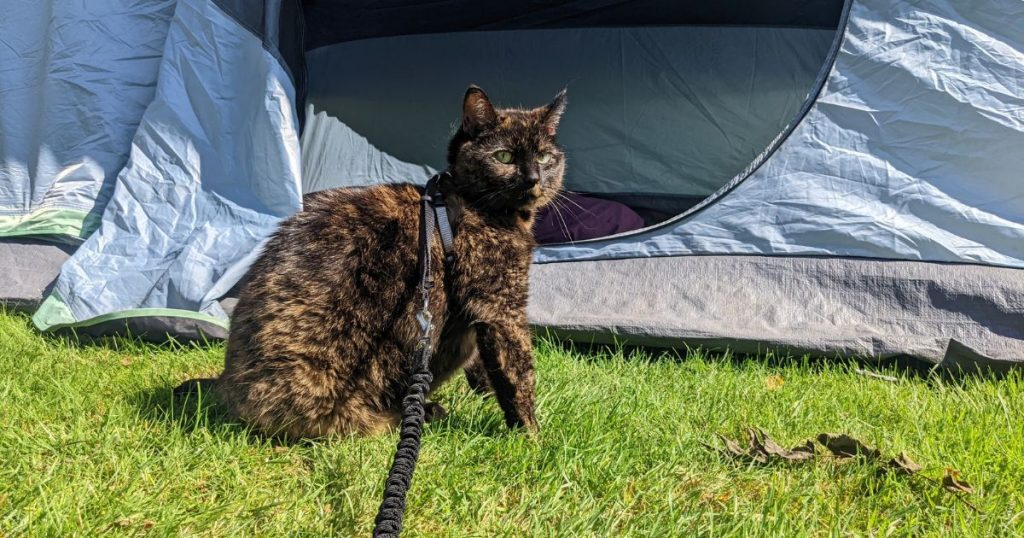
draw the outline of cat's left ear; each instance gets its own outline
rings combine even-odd
[[[563,89],[555,96],[551,103],[546,106],[544,110],[542,122],[549,136],[554,136],[567,103],[567,98],[566,96],[567,90]]]

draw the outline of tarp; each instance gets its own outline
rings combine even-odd
[[[1024,361],[1024,279],[1018,269],[920,262],[867,260],[832,257],[773,257],[732,255],[643,258],[532,265],[528,317],[541,334],[549,333],[581,343],[618,344],[681,347],[681,343],[710,350],[757,354],[773,351],[782,356],[897,358],[907,355],[946,368],[973,371],[979,368],[1003,371]]]

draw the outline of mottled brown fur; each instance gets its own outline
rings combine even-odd
[[[224,371],[215,384],[219,397],[235,415],[268,433],[305,437],[350,433],[372,433],[397,425],[400,400],[406,389],[411,354],[419,336],[417,323],[418,249],[421,187],[404,184],[324,191],[307,196],[304,210],[283,222],[254,266],[234,312]],[[563,93],[546,107],[532,110],[494,109],[484,92],[471,86],[465,95],[463,123],[450,143],[448,155],[450,175],[441,185],[454,220],[454,261],[446,270],[439,236],[431,237],[434,281],[430,305],[435,325],[431,366],[435,388],[464,366],[473,387],[493,391],[509,425],[536,428],[532,348],[525,312],[533,236],[531,230],[535,210],[553,199],[562,182],[565,159],[553,136],[565,104]],[[514,161],[505,165],[495,154],[503,150],[513,153]],[[445,411],[434,404],[428,409],[434,416]],[[549,153],[550,161],[541,165],[537,157]]]

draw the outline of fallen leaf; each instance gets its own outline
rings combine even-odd
[[[748,429],[752,447],[768,456],[773,456],[780,459],[791,462],[796,462],[809,460],[815,456],[814,446],[810,439],[804,444],[788,450],[777,444],[768,434],[761,430]]]
[[[784,380],[781,376],[777,375],[772,375],[765,378],[763,382],[767,390],[774,391],[780,389],[784,384]]]
[[[132,358],[128,356],[124,357],[120,360],[120,364],[123,366],[128,366],[132,364],[133,362]]]
[[[849,458],[858,456],[862,456],[870,460],[881,458],[881,453],[876,449],[869,447],[858,440],[846,434],[836,434],[822,433],[817,436],[818,442],[824,446],[836,456],[840,458]]]
[[[155,525],[155,522],[151,520],[148,519],[143,521],[143,528],[146,530],[152,529]]]
[[[960,493],[969,494],[974,492],[974,489],[967,482],[960,480],[960,472],[954,469],[946,468],[944,474],[942,481],[943,488],[952,493]]]
[[[768,436],[765,432],[751,428],[745,428],[748,439],[746,448],[741,447],[738,441],[731,439],[720,434],[716,434],[726,447],[718,450],[732,457],[746,461],[751,461],[762,464],[766,464],[775,459],[791,462],[799,462],[809,460],[815,456],[813,442],[809,441],[792,449],[785,449]]]
[[[884,467],[887,470],[899,473],[901,474],[912,475],[922,470],[923,467],[908,457],[905,453],[901,452],[898,456],[889,460]]]
[[[735,456],[745,456],[746,452],[739,445],[737,441],[728,438],[721,434],[716,434],[725,446],[725,451]]]

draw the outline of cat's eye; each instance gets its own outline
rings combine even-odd
[[[536,158],[536,161],[540,164],[546,164],[550,162],[553,156],[549,153],[543,153]]]
[[[510,164],[513,160],[513,154],[506,150],[500,150],[494,153],[494,158],[500,162],[504,164]]]

